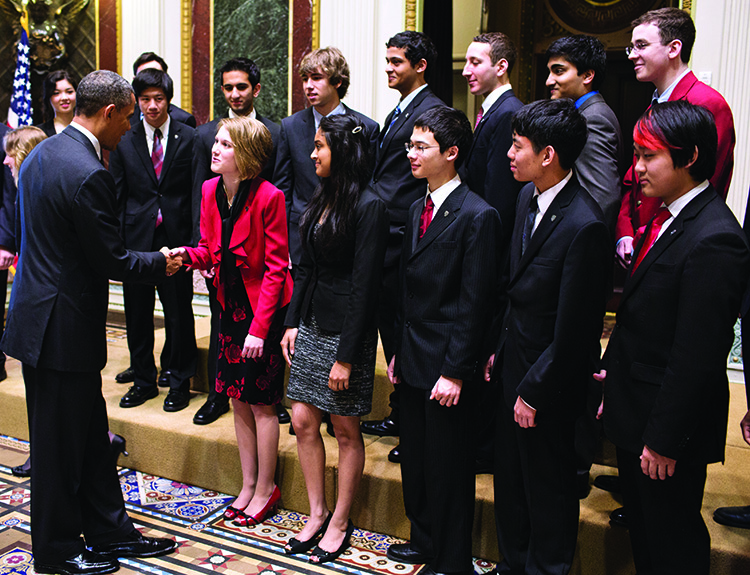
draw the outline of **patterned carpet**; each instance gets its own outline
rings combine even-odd
[[[120,573],[138,573],[158,575],[193,573],[232,575],[284,575],[293,573],[318,574],[343,573],[357,575],[415,575],[423,567],[392,562],[385,557],[386,549],[392,543],[402,541],[388,536],[355,529],[351,548],[335,562],[321,566],[309,564],[304,556],[286,556],[283,551],[283,544],[301,530],[306,517],[298,513],[282,510],[261,525],[245,528],[237,527],[224,520],[222,514],[224,507],[234,500],[232,496],[121,468],[119,473],[126,506],[136,525],[146,535],[172,537],[180,544],[177,552],[166,557],[144,560],[122,559]],[[9,467],[22,463],[29,448],[26,442],[0,435],[0,575],[30,575],[34,573],[29,528],[29,480],[12,476]],[[481,574],[493,568],[492,564],[477,559],[474,567]]]

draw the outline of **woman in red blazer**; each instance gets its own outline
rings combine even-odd
[[[240,526],[259,524],[275,509],[281,494],[274,482],[280,428],[275,410],[283,395],[284,365],[280,344],[286,307],[291,298],[292,282],[288,269],[289,257],[284,193],[258,176],[272,149],[271,134],[262,123],[245,117],[221,120],[212,150],[211,170],[221,176],[203,183],[200,226],[201,239],[197,248],[183,247],[171,251],[182,256],[192,269],[213,270],[218,302],[222,307],[217,355],[216,391],[231,397],[235,419],[235,426],[243,476],[243,486],[235,502],[226,509],[224,516]]]

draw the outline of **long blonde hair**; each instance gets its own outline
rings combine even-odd
[[[13,158],[17,170],[20,169],[22,163],[34,147],[43,140],[47,138],[46,134],[39,128],[32,126],[22,126],[7,133],[3,139],[3,146],[7,155]]]

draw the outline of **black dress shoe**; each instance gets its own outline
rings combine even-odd
[[[616,509],[610,513],[610,523],[615,526],[621,527],[626,529],[629,527],[628,522],[626,508],[622,507]]]
[[[138,557],[142,558],[162,556],[173,552],[178,546],[176,541],[166,538],[154,538],[141,535],[136,539],[132,539],[106,544],[96,545],[92,546],[92,550],[96,553],[108,556],[119,557]]]
[[[11,472],[13,476],[18,477],[30,477],[30,468],[26,469],[24,465],[20,465],[11,468]]]
[[[197,425],[206,425],[212,423],[217,420],[220,416],[229,411],[229,406],[227,402],[215,402],[208,399],[201,408],[196,413],[193,418],[193,423]]]
[[[399,464],[401,463],[400,452],[400,444],[391,449],[387,457],[389,461],[393,463]]]
[[[121,397],[119,405],[123,408],[128,408],[142,405],[146,401],[157,396],[158,394],[158,389],[156,386],[146,387],[140,387],[133,385],[122,399]]]
[[[38,561],[34,561],[34,569],[37,573],[52,574],[75,575],[96,575],[110,573],[118,570],[120,565],[116,558],[103,556],[85,549],[82,553],[59,563],[51,564],[46,564]]]
[[[361,424],[361,429],[362,433],[384,437],[387,436],[399,436],[399,427],[398,423],[389,417],[387,417],[382,420],[370,421],[363,421]]]
[[[7,379],[7,372],[5,367],[4,364],[1,368],[0,366],[0,381]]]
[[[190,398],[189,392],[184,392],[172,389],[169,392],[164,402],[163,409],[167,412],[176,412],[188,407]]]
[[[430,558],[420,552],[413,549],[409,543],[404,543],[402,544],[394,544],[390,545],[386,552],[387,558],[393,561],[406,564],[425,564],[429,562]]]
[[[613,493],[619,494],[622,492],[621,489],[620,480],[619,476],[613,475],[598,475],[594,480],[594,485],[600,489]]]
[[[286,424],[291,422],[291,418],[285,406],[280,403],[276,404],[276,409],[278,420],[280,424]]]
[[[131,383],[135,381],[135,373],[133,367],[129,367],[123,371],[119,373],[115,376],[115,381],[118,383]]]
[[[169,370],[162,370],[158,378],[157,383],[159,387],[169,387],[170,385],[172,372]]]
[[[750,505],[748,506],[722,507],[715,509],[713,516],[714,521],[722,525],[747,529],[750,529]]]

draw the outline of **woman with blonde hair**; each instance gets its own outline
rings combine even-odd
[[[12,174],[14,181],[17,185],[18,179],[18,175],[21,165],[33,148],[47,137],[44,131],[38,127],[30,126],[23,126],[8,132],[3,139],[3,147],[5,151],[5,157],[3,164],[9,168]],[[2,264],[1,257],[0,264]]]
[[[280,428],[275,408],[282,398],[285,369],[280,346],[286,307],[291,298],[292,283],[288,268],[289,259],[285,201],[282,191],[258,176],[271,152],[273,145],[269,131],[261,122],[243,116],[220,121],[212,150],[211,170],[220,176],[204,182],[200,218],[201,239],[197,248],[184,247],[171,250],[193,269],[213,270],[218,302],[222,308],[218,341],[216,390],[231,398],[243,478],[242,488],[236,500],[225,511],[224,517],[240,526],[257,525],[276,509],[281,494],[274,482]]]

